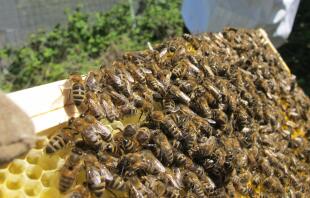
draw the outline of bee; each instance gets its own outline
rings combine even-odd
[[[108,153],[115,157],[119,157],[123,155],[124,152],[120,146],[114,142],[109,142],[111,143],[107,143],[104,147],[104,150]]]
[[[265,155],[266,154],[268,161],[269,159],[270,164],[277,168],[278,168],[284,172],[286,174],[288,173],[288,169],[286,165],[284,164],[278,159],[276,158],[278,157],[276,153],[275,153],[269,149],[267,150],[268,149],[264,150]]]
[[[121,92],[123,89],[125,85],[124,84],[124,80],[123,82],[121,75],[122,77],[122,73],[119,68],[118,70],[115,66],[113,69],[109,68],[110,69],[100,67],[100,69],[103,74],[103,78],[102,79],[106,81],[104,84],[110,84],[114,87],[117,92]]]
[[[119,176],[115,174],[113,174],[113,179],[111,180],[107,180],[106,183],[108,188],[120,191],[125,191],[127,188],[126,182]]]
[[[112,90],[108,93],[110,96],[113,104],[114,104],[118,106],[127,104],[128,102],[129,104],[129,101],[127,97],[122,94],[117,92],[113,90]]]
[[[147,79],[148,86],[155,91],[161,94],[161,96],[165,95],[166,91],[166,90],[163,84],[159,81],[152,75],[147,75],[146,78],[147,76],[146,80]]]
[[[127,103],[127,104],[120,106],[119,105],[119,109],[120,111],[122,116],[129,116],[134,115],[138,113],[138,109],[131,103]]]
[[[186,198],[197,198],[197,197],[193,192],[189,191],[186,193]]]
[[[87,121],[82,121],[84,126],[81,126],[84,128],[81,131],[81,135],[84,141],[90,146],[94,148],[99,148],[102,143],[102,139],[100,135],[98,133],[96,128],[93,124],[89,124],[85,122]]]
[[[87,92],[86,95],[86,100],[85,104],[86,104],[88,108],[88,112],[92,115],[98,119],[100,119],[106,117],[106,112],[105,114],[104,110],[100,104],[96,94],[93,92]]]
[[[201,156],[208,156],[212,154],[215,150],[217,146],[217,140],[215,136],[210,136],[207,140],[200,143],[199,144],[199,151],[198,151]]]
[[[209,63],[205,60],[207,59],[203,59],[199,62],[201,63],[199,64],[203,71],[206,77],[209,77],[210,79],[214,79],[215,75],[213,71],[209,65]]]
[[[124,83],[123,89],[122,87],[122,92],[123,92],[125,96],[129,97],[131,96],[133,92],[132,83],[134,83],[134,80],[133,79],[131,80],[127,78],[128,79],[124,78],[122,79]]]
[[[184,166],[187,160],[187,156],[184,154],[180,152],[176,149],[174,149],[173,152],[174,158],[174,162],[175,164],[180,166]]]
[[[273,175],[273,169],[270,165],[269,161],[266,159],[260,159],[259,163],[262,171],[266,176],[270,176]]]
[[[174,98],[179,101],[185,104],[189,105],[191,100],[190,97],[180,90],[177,86],[173,85],[172,85],[168,88],[170,95],[171,93],[172,98]]]
[[[193,99],[204,96],[206,93],[206,88],[203,86],[199,84],[196,84],[196,85],[191,93],[190,98]],[[208,102],[212,104],[215,103],[217,102],[212,102],[216,100],[214,98],[211,93],[210,95],[209,93],[210,97],[207,94],[208,98]]]
[[[148,188],[140,181],[138,177],[130,177],[128,181],[129,195],[129,197],[136,198],[152,197],[156,197],[155,193]]]
[[[89,115],[88,115],[86,116],[85,116],[84,120],[90,124],[91,124],[92,129],[105,141],[107,142],[111,142],[112,140],[113,139],[111,130],[108,128],[103,124],[97,120],[93,117]]]
[[[185,80],[178,79],[177,82],[176,82],[180,89],[182,91],[186,94],[190,94],[194,89],[194,88],[196,85],[196,84],[195,80],[191,79]]]
[[[104,165],[99,163],[96,158],[95,156],[90,155],[85,158],[84,163],[85,165],[86,179],[88,186],[91,192],[93,192],[96,197],[101,197],[106,188],[106,181],[110,181],[114,179],[112,174],[110,172]]]
[[[203,187],[198,178],[196,174],[190,171],[186,170],[184,172],[183,179],[184,185],[191,191],[199,198],[201,198],[206,197]]]
[[[101,106],[103,109],[105,113],[106,118],[111,122],[119,118],[119,114],[117,109],[113,103],[110,96],[107,94],[101,93],[99,98]]]
[[[183,78],[188,72],[189,68],[185,60],[182,60],[178,62],[176,66],[172,69],[171,74],[172,78],[176,79],[179,78]]]
[[[137,132],[136,136],[136,140],[140,143],[139,144],[143,146],[147,146],[149,143],[152,137],[152,134],[149,128],[145,127],[140,127]]]
[[[139,174],[139,173],[146,174],[151,174],[156,175],[160,173],[165,172],[165,168],[159,160],[149,151],[145,151],[147,150],[141,152],[143,159],[144,160],[139,160],[134,163],[133,162],[132,168],[134,171],[135,172]]]
[[[78,165],[81,161],[83,154],[82,150],[76,147],[73,147],[70,154],[67,158],[64,165],[65,167],[72,168]]]
[[[124,129],[120,129],[119,127],[119,129],[122,133],[122,135],[126,138],[131,138],[135,136],[137,132],[138,128],[138,126],[134,124],[127,124]]]
[[[140,120],[143,114],[145,114],[147,115],[154,109],[152,96],[148,96],[143,98],[137,94],[135,92],[133,95],[133,103],[135,107],[140,108],[142,109],[141,114],[139,120]],[[144,93],[144,95],[147,95],[147,93]]]
[[[198,39],[189,34],[183,34],[183,36],[184,40],[185,40],[191,44],[195,50],[198,50],[200,47],[200,41],[198,41]]]
[[[256,173],[255,175],[254,173],[252,180],[252,184],[256,187],[261,184],[262,180],[262,175],[258,173]]]
[[[129,64],[129,70],[132,75],[133,75],[134,79],[138,81],[139,83],[146,84],[146,74],[151,74],[152,72],[152,71],[146,68],[141,66],[142,67],[136,67],[135,65],[131,64]]]
[[[122,148],[124,152],[129,153],[137,152],[137,151],[141,149],[139,142],[134,138],[122,138],[121,145]]]
[[[193,121],[196,125],[196,127],[201,133],[207,135],[205,136],[210,136],[214,134],[215,132],[215,130],[212,125],[211,127],[210,121],[212,120],[207,120],[202,118],[198,116],[194,116],[196,117],[193,117]],[[211,123],[213,123],[212,121]]]
[[[76,132],[72,129],[68,127],[64,127],[66,128],[61,129],[60,133],[57,134],[52,137],[51,138],[45,148],[45,152],[48,154],[51,154],[58,151],[66,146],[69,142],[73,140],[75,135],[76,135]]]
[[[167,138],[164,134],[159,131],[155,133],[153,137],[153,141],[159,146],[160,150],[160,156],[164,162],[166,162],[168,164],[172,164],[173,160],[174,159],[172,146],[170,144]]]
[[[169,141],[172,147],[178,150],[182,150],[183,149],[183,145],[182,144],[179,140],[173,139]]]
[[[221,110],[217,109],[213,109],[212,112],[212,119],[216,122],[216,126],[217,125],[221,128],[225,127],[225,126],[228,121],[227,115]]]
[[[142,176],[142,178],[141,178],[145,186],[154,192],[159,197],[165,196],[166,190],[167,187],[166,187],[164,183],[157,179],[155,176],[151,175],[146,175],[148,176]]]
[[[65,196],[68,198],[91,198],[91,194],[87,188],[84,186],[87,184],[80,184],[82,185],[78,185],[74,187],[72,191],[71,190],[69,194]]]
[[[87,76],[85,80],[85,87],[87,91],[96,92],[100,91],[99,84],[99,80],[100,76],[95,72],[94,71],[90,71]]]
[[[247,125],[249,124],[249,118],[248,114],[244,108],[241,107],[240,106],[235,114],[236,115],[236,119],[238,126],[242,128]]]
[[[168,133],[171,136],[177,139],[178,140],[182,138],[182,133],[181,131],[176,124],[172,118],[172,117],[163,115],[163,112],[159,111],[153,111],[150,116],[151,119],[154,125],[164,128],[164,131]]]
[[[247,179],[243,179],[243,178],[236,175],[232,177],[232,182],[238,192],[239,192],[243,195],[252,195],[253,193],[253,189],[248,187],[246,183],[249,181]]]
[[[173,100],[169,98],[164,98],[163,101],[163,108],[165,113],[173,113],[178,111],[180,109],[178,108],[177,108],[175,103],[174,100]]]
[[[268,177],[264,180],[262,184],[264,188],[265,191],[269,193],[276,193],[281,194],[283,195],[285,190],[278,178],[277,178],[273,176],[270,176]]]
[[[212,116],[212,112],[210,107],[209,106],[207,98],[203,97],[197,97],[199,98],[194,98],[196,99],[192,101],[191,104],[192,109],[194,109],[197,113],[203,117],[211,118]]]
[[[65,166],[62,167],[60,171],[59,184],[59,191],[63,193],[67,191],[72,187],[79,172],[81,167],[81,164],[79,164],[79,165],[71,167]]]
[[[84,102],[85,98],[85,89],[84,80],[83,80],[81,75],[75,74],[71,74],[73,75],[70,75],[69,79],[72,84],[71,89],[72,99],[74,104],[78,107]]]
[[[163,125],[166,130],[163,131],[165,131],[171,136],[178,140],[182,139],[183,138],[183,134],[181,130],[178,127],[174,121],[171,117],[172,116],[165,116],[165,119],[163,121]]]
[[[180,196],[179,190],[171,186],[166,187],[166,186],[163,182],[159,180],[155,177],[151,175],[147,175],[149,176],[143,176],[142,178],[145,184],[145,186],[152,190],[152,191],[156,193],[156,195],[160,197],[164,197],[179,198]]]

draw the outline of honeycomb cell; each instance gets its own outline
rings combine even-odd
[[[58,172],[56,171],[47,171],[49,172],[44,172],[41,178],[41,182],[44,187],[53,187],[51,186],[57,187],[58,181]]]
[[[24,191],[26,195],[31,196],[38,196],[42,190],[42,187],[40,182],[38,181],[30,181],[26,183],[24,187]]]
[[[1,171],[0,174],[0,184],[4,183],[5,179],[6,181],[7,173],[5,171]]]
[[[4,189],[0,189],[0,198],[25,198],[25,197],[24,193],[20,190],[12,190],[6,189],[2,188]]]
[[[112,121],[114,122],[110,124],[112,125],[110,125],[113,129],[122,128],[124,127],[122,123],[123,122],[117,121]]]
[[[29,166],[26,171],[26,174],[28,178],[36,180],[37,179],[39,179],[42,173],[42,169],[41,167],[37,165],[32,165],[34,166]]]
[[[47,143],[48,142],[48,138],[44,136],[40,137],[40,139],[36,141],[35,146],[34,148],[37,149],[43,149]]]
[[[20,189],[23,184],[24,186],[24,179],[23,175],[9,175],[6,181],[6,186],[8,189],[15,190]]]
[[[11,162],[8,169],[10,173],[15,174],[20,174],[24,171],[26,166],[26,162],[23,160],[19,159],[15,159],[12,163]]]
[[[5,189],[4,188],[0,188],[0,198],[4,198],[5,196]]]
[[[60,158],[59,156],[55,155],[45,155],[47,154],[44,155],[40,158],[38,163],[41,168],[45,170],[55,170],[57,167],[58,162]]]
[[[55,188],[51,188],[44,190],[40,195],[41,198],[59,198],[61,197],[59,191]]]
[[[31,164],[37,164],[39,160],[42,155],[42,151],[38,150],[31,150],[28,154],[26,158],[26,161]]]

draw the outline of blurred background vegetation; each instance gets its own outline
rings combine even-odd
[[[154,44],[174,36],[182,35],[184,26],[180,12],[181,0],[148,0],[140,1],[138,9],[134,11],[130,2],[132,1],[128,0],[114,6],[111,10],[105,13],[97,13],[93,16],[81,11],[79,7],[73,11],[67,11],[67,21],[66,25],[56,25],[52,30],[47,32],[41,31],[30,36],[29,41],[22,46],[17,48],[6,47],[0,50],[0,89],[9,92],[33,86],[66,78],[70,73],[78,71],[84,73],[89,70],[97,67],[102,64],[107,64],[120,55],[125,51],[145,49],[147,41]],[[310,71],[307,69],[310,57],[309,51],[310,47],[310,11],[310,1],[302,0],[296,19],[293,31],[289,39],[288,43],[280,48],[281,53],[293,72],[297,75],[301,86],[310,94]]]

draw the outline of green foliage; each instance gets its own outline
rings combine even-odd
[[[181,0],[144,0],[140,2],[135,18],[133,17],[130,8],[129,1],[125,1],[115,6],[108,13],[96,13],[91,15],[83,12],[79,6],[74,12],[67,12],[67,22],[66,26],[57,25],[49,32],[40,31],[35,34],[31,35],[29,41],[24,46],[17,48],[6,47],[0,51],[0,88],[6,91],[11,91],[25,88],[65,78],[73,71],[85,72],[95,64],[99,64],[101,60],[101,55],[107,51],[111,45],[121,50],[137,50],[145,48],[148,41],[155,43],[167,38],[181,34],[183,26],[180,11]]]

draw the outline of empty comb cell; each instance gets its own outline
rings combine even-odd
[[[22,190],[11,190],[7,189],[3,191],[2,197],[1,197],[1,194],[0,197],[1,198],[3,197],[4,198],[25,198],[26,196],[23,192]]]
[[[15,190],[20,189],[24,184],[25,180],[23,175],[9,175],[6,181],[6,186],[8,189]]]
[[[42,168],[40,166],[36,165],[31,165],[33,166],[28,166],[26,172],[27,177],[30,179],[36,180],[39,179],[42,173]]]
[[[48,138],[45,136],[40,136],[40,139],[36,141],[35,145],[35,149],[43,149],[47,143],[48,142]]]
[[[57,171],[47,171],[43,173],[41,178],[41,182],[44,187],[53,187],[51,186],[57,187],[58,185],[59,175]]]
[[[10,173],[15,174],[20,174],[24,171],[26,166],[26,162],[23,160],[19,159],[15,159],[12,163],[11,162],[8,169]]]
[[[122,128],[124,127],[122,122],[118,121],[113,121],[114,122],[109,125],[109,126],[113,128],[113,129]]]
[[[40,150],[32,150],[27,154],[26,161],[30,164],[37,164],[39,160],[42,155],[42,151]]]
[[[58,189],[54,188],[48,188],[50,189],[46,189],[41,192],[40,197],[43,198],[59,198],[61,197],[59,192]]]
[[[3,170],[1,170],[0,173],[0,184],[4,183],[6,179],[7,175],[7,173]]]
[[[25,184],[24,189],[24,191],[27,196],[38,196],[42,190],[42,186],[40,182],[38,181],[29,181]]]
[[[55,155],[43,155],[40,159],[38,163],[40,165],[42,169],[47,170],[55,170],[57,167],[58,162],[60,158],[59,156]]]

